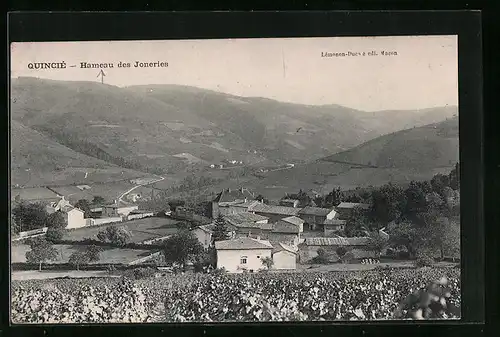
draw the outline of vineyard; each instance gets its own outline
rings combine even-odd
[[[417,269],[330,273],[277,274],[267,273],[248,275],[171,274],[167,276],[132,281],[127,279],[72,279],[19,281],[12,284],[12,319],[14,323],[88,323],[123,322],[256,321],[283,321],[296,320],[319,321],[344,320],[377,320],[392,319],[398,310],[401,318],[460,318],[460,270],[451,268]],[[435,288],[431,293],[417,296],[412,294],[427,287],[431,283],[445,277],[449,281],[440,293]],[[398,307],[405,300],[413,300],[406,303],[406,307]]]

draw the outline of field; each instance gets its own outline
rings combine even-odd
[[[131,242],[136,243],[155,238],[174,234],[178,231],[176,225],[177,221],[172,219],[151,217],[142,219],[134,220],[112,225],[115,226],[126,227],[132,234]],[[81,241],[86,238],[97,239],[98,232],[111,225],[107,224],[100,226],[86,227],[69,231],[65,235],[64,240],[73,241]]]
[[[138,280],[133,282],[117,279],[65,279],[12,281],[12,320],[17,323],[80,323],[129,322],[244,321],[281,321],[300,320],[315,321],[354,320],[383,320],[392,318],[401,302],[414,292],[423,289],[430,283],[446,277],[448,281],[446,288],[436,299],[446,301],[447,310],[434,312],[432,318],[460,318],[460,270],[449,268],[423,268],[419,269],[384,270],[334,273],[270,274],[265,273],[232,275],[196,274],[169,274],[163,277]],[[408,312],[402,310],[403,317],[408,317]]]
[[[93,262],[93,264],[107,263],[112,264],[127,264],[145,256],[149,255],[153,252],[148,250],[128,249],[123,249],[103,247],[104,250],[100,253],[100,260],[96,262]],[[67,263],[71,254],[76,251],[84,248],[84,246],[78,245],[54,245],[58,252],[58,259],[51,263]],[[30,250],[28,245],[13,245],[11,248],[11,263],[26,263],[25,253]]]
[[[14,200],[18,196],[23,200],[29,201],[32,200],[55,200],[59,199],[56,193],[53,192],[46,188],[40,187],[38,188],[34,188],[12,189],[11,192],[11,200]]]

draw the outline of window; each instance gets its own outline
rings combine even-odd
[[[246,264],[247,262],[247,256],[242,256],[240,259],[240,264]]]

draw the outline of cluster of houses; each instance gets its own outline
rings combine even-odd
[[[105,205],[102,207],[92,209],[93,217],[85,217],[84,211],[74,206],[62,195],[60,200],[51,202],[46,207],[46,209],[49,214],[59,212],[63,215],[67,229],[73,229],[110,223],[114,223],[153,216],[154,212],[148,212],[139,210],[137,205],[133,205],[115,201],[111,204]]]
[[[357,203],[342,203],[333,208],[307,207],[299,208],[299,200],[283,199],[279,205],[268,205],[256,200],[249,190],[242,188],[235,190],[228,189],[221,191],[212,202],[212,218],[216,219],[220,214],[224,219],[231,237],[227,240],[215,242],[215,248],[217,252],[217,268],[225,268],[228,272],[255,271],[263,268],[262,260],[267,257],[273,259],[274,269],[296,269],[296,262],[305,262],[314,258],[320,248],[325,250],[334,252],[340,246],[351,252],[355,258],[361,258],[374,257],[375,253],[367,248],[369,237],[359,237],[349,238],[338,235],[344,228],[347,219],[354,208],[358,207],[367,209],[370,205]],[[194,231],[195,235],[206,249],[212,244],[212,235],[215,227],[215,223],[198,227]],[[382,230],[379,235],[387,235]]]

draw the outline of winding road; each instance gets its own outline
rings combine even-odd
[[[118,203],[121,202],[126,203],[128,203],[123,200],[124,197],[136,189],[140,187],[153,184],[161,181],[165,179],[164,177],[159,177],[158,179],[152,180],[145,183],[139,184],[133,187],[125,192],[121,195],[119,197],[117,201]]]

